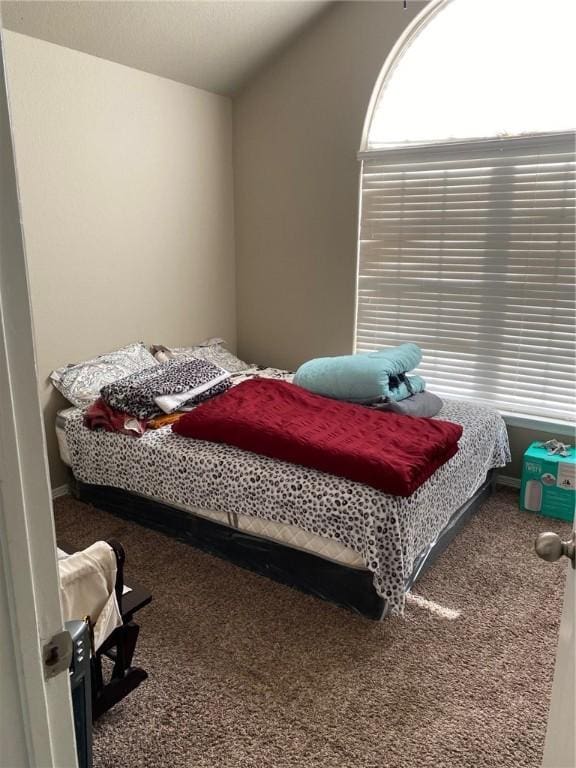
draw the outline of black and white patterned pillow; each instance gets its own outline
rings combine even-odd
[[[151,351],[156,359],[160,362],[164,362],[168,359],[173,359],[194,358],[207,360],[222,368],[230,373],[237,373],[245,371],[251,367],[245,362],[237,357],[227,349],[223,340],[219,338],[211,338],[197,345],[189,347],[178,347],[170,348],[162,346],[153,347]]]
[[[231,381],[228,372],[208,361],[195,359],[174,360],[145,369],[102,388],[100,394],[103,399],[111,408],[128,413],[140,419],[146,419],[161,411],[157,399],[188,393],[189,397],[175,405],[173,410],[182,405],[190,405],[200,402],[223,392],[230,386]],[[171,409],[163,408],[167,413]]]
[[[86,407],[97,399],[101,388],[118,380],[158,364],[155,359],[142,342],[127,345],[118,350],[103,354],[89,360],[61,367],[53,371],[50,375],[51,382],[69,402],[79,407]]]

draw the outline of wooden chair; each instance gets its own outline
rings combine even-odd
[[[95,648],[93,627],[90,623],[90,606],[86,606],[85,615],[90,627],[92,649],[91,664],[92,720],[94,721],[140,685],[148,676],[145,670],[132,664],[140,629],[134,618],[135,613],[150,602],[152,595],[139,585],[132,582],[128,592],[124,590],[124,577],[125,551],[121,544],[114,540],[108,540],[107,543],[114,553],[117,565],[115,587],[115,593],[123,624],[116,627],[97,649]],[[75,547],[60,544],[64,552],[71,553],[76,551]],[[105,673],[107,665],[104,658],[112,662],[112,668],[109,674]]]
[[[117,572],[115,588],[117,600],[122,616],[123,624],[112,633],[92,656],[92,715],[95,720],[139,686],[149,676],[144,669],[132,665],[133,658],[140,629],[133,619],[134,613],[150,601],[152,597],[139,587],[137,596],[133,587],[129,593],[124,594],[124,574],[125,552],[121,544],[114,540],[106,541],[115,553],[117,564]],[[103,668],[103,656],[113,662],[112,672],[106,682]]]

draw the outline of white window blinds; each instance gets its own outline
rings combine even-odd
[[[430,390],[439,394],[487,401],[505,412],[565,421],[574,419],[576,403],[575,382],[575,133],[561,133],[363,152],[356,340],[357,351],[363,352],[412,340],[422,346],[425,356],[419,371],[427,380]]]

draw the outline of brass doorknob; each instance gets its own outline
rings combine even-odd
[[[569,541],[562,541],[559,535],[553,532],[545,532],[538,535],[535,541],[535,550],[539,557],[546,561],[551,562],[557,561],[563,556],[568,557],[572,563],[572,567],[576,568],[576,532],[573,532]]]

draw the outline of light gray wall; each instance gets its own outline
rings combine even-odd
[[[371,92],[386,58],[405,28],[426,3],[410,1],[405,12],[401,2],[338,2],[253,81],[234,99],[234,142],[238,322],[239,353],[245,359],[291,368],[312,357],[352,352],[353,347],[359,172],[356,156]],[[513,461],[506,474],[519,477],[523,450],[533,440],[550,438],[548,433],[509,427]]]
[[[5,32],[6,64],[36,340],[38,367],[53,487],[64,483],[68,477],[59,459],[54,430],[54,414],[66,403],[47,380],[51,370],[64,364],[80,361],[135,341],[185,346],[210,336],[221,336],[235,346],[236,332],[231,103],[229,99],[14,32]]]

